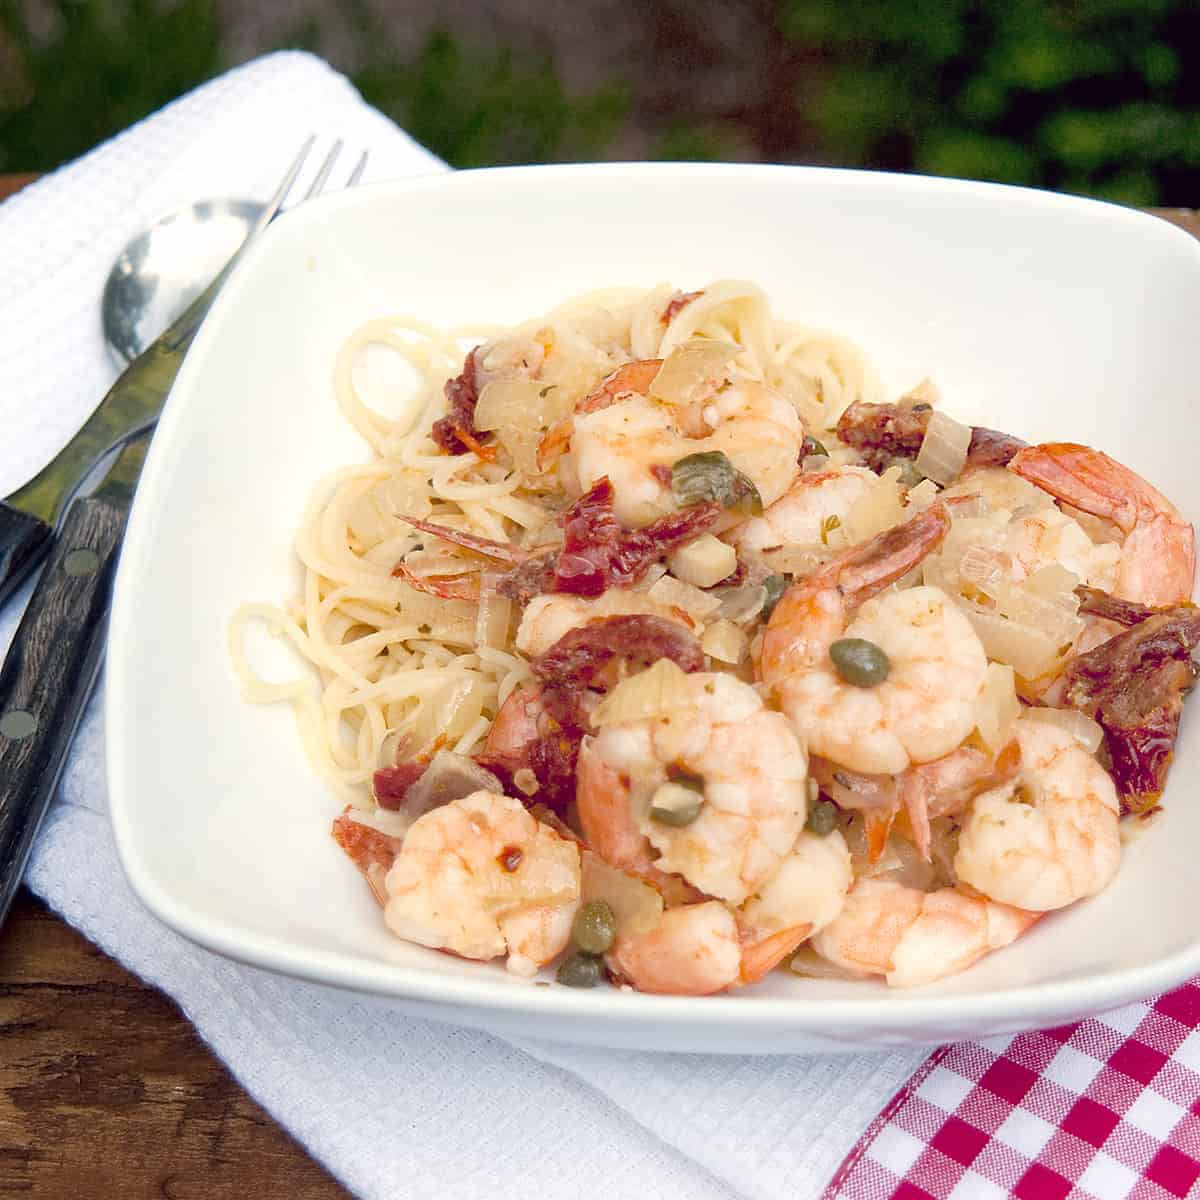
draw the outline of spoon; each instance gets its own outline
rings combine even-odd
[[[122,368],[138,356],[188,308],[243,244],[263,210],[263,204],[247,200],[205,200],[164,217],[133,238],[119,254],[106,281],[101,304],[102,329],[111,354]]]

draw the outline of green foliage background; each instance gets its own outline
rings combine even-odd
[[[982,178],[1056,188],[1139,204],[1200,204],[1200,2],[1188,0],[776,0],[777,33],[807,66],[795,100],[795,133],[781,157]],[[0,0],[0,170],[49,170],[230,65],[214,0],[42,0],[36,25],[25,0]],[[358,0],[351,12],[357,36],[352,77],[364,95],[449,161],[460,166],[602,157],[636,112],[632,81],[618,78],[589,94],[568,94],[553,61],[500,48],[472,49],[442,30],[433,33],[415,58],[399,56],[385,26]],[[723,140],[679,111],[660,123],[655,157],[721,157]],[[316,46],[321,27],[310,23],[283,40],[289,45]]]

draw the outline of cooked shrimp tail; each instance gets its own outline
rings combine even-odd
[[[849,615],[858,607],[912,570],[942,542],[950,528],[950,517],[944,505],[936,503],[903,523],[841,553],[814,575],[791,585],[774,609],[764,637],[759,660],[759,673],[763,681],[772,687],[794,672],[823,657],[832,641],[839,636]]]
[[[848,895],[840,916],[813,938],[813,947],[820,956],[850,972],[884,976],[891,987],[908,987],[930,983],[965,969],[990,952],[1006,946],[1028,929],[1040,915],[988,899],[961,888],[945,888],[928,894],[888,880],[862,878]]]
[[[1153,606],[1169,605],[1188,600],[1192,594],[1196,563],[1194,530],[1169,501],[1139,475],[1102,452],[1083,445],[1068,443],[1052,443],[1022,449],[1010,462],[1009,469],[1064,502],[1087,513],[1113,522],[1125,535],[1115,592],[1118,597]]]

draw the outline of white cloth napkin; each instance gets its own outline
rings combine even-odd
[[[816,1197],[873,1115],[925,1057],[919,1050],[852,1058],[733,1058],[609,1052],[503,1039],[408,1017],[231,963],[197,948],[159,924],[132,898],[117,862],[110,832],[104,779],[102,689],[85,720],[54,810],[35,848],[27,881],[51,906],[112,956],[171,995],[247,1090],[357,1195],[372,1198],[574,1197],[600,1190],[611,1200],[685,1196],[697,1200]],[[219,78],[0,207],[0,496],[19,485],[57,451],[103,395],[115,372],[102,343],[97,308],[107,269],[126,240],[161,214],[204,196],[267,196],[308,131],[371,151],[368,180],[446,168],[361,99],[344,79],[310,55],[273,55]],[[0,616],[0,652],[11,642],[19,604]]]

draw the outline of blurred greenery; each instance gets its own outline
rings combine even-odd
[[[215,0],[103,0],[46,0],[50,18],[46,30],[34,30],[23,0],[0,0],[0,170],[43,171],[71,158],[225,69]],[[457,167],[593,158],[601,154],[626,119],[628,92],[618,81],[591,94],[568,96],[552,63],[544,57],[519,56],[504,47],[470,52],[442,29],[434,30],[414,60],[399,59],[381,22],[361,2],[350,5],[357,68],[350,76],[367,100],[395,118],[418,139]],[[280,40],[283,45],[315,48],[320,30],[310,21]]]
[[[997,180],[1085,193],[1133,204],[1200,204],[1200,6],[1193,0],[865,0],[851,5],[835,0],[783,0],[780,21],[786,36],[800,45],[823,47],[826,77],[809,117],[820,132],[827,153],[839,159],[888,168]]]
[[[184,0],[168,6],[156,0],[119,0],[110,4],[83,0],[62,0],[42,6],[36,27],[23,0],[0,0],[0,170],[40,171],[54,167],[151,112],[222,69],[219,33],[212,0]]]
[[[366,100],[394,117],[417,138],[458,167],[594,158],[603,151],[625,120],[629,103],[626,89],[617,83],[585,96],[568,97],[551,62],[545,58],[520,60],[504,47],[489,53],[468,51],[444,30],[435,31],[414,63],[399,62],[388,48],[385,31],[377,28],[363,38],[368,54],[365,66],[352,77]],[[372,31],[373,27],[363,22],[357,28]]]
[[[784,140],[770,143],[776,157],[966,176],[1069,190],[1134,203],[1200,204],[1200,4],[1195,0],[811,0],[764,0],[758,7],[773,47],[802,65],[794,103],[782,84]],[[738,113],[689,112],[683,95],[669,108],[639,109],[637,79],[616,79],[583,95],[567,89],[552,58],[461,40],[444,29],[436,29],[415,54],[401,54],[377,3],[343,0],[279,39],[281,44],[320,47],[324,21],[337,20],[351,78],[368,99],[457,166],[603,157],[634,126],[652,158],[716,159],[755,152],[756,130]],[[49,170],[233,64],[225,47],[218,0],[0,0],[0,170]],[[660,5],[638,10],[650,36]]]

